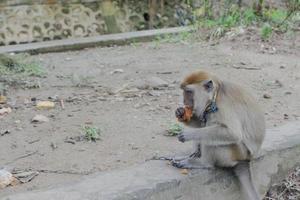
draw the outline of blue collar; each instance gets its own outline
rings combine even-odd
[[[200,119],[201,122],[205,124],[206,124],[207,120],[208,114],[217,112],[218,110],[218,109],[217,105],[215,101],[210,101],[212,102],[208,104],[204,112],[203,113],[201,118]]]

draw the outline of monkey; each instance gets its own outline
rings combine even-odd
[[[246,200],[258,200],[260,199],[252,180],[249,162],[258,154],[265,136],[265,123],[264,114],[253,96],[248,92],[237,84],[221,80],[216,76],[204,71],[196,71],[185,77],[179,86],[183,91],[183,104],[192,108],[193,115],[190,121],[184,121],[184,108],[180,107],[176,109],[175,114],[179,121],[184,122],[185,126],[183,130],[178,136],[179,142],[196,141],[196,151],[189,157],[182,159],[174,159],[171,161],[172,165],[178,168],[193,169],[204,169],[218,167],[232,168],[240,182],[242,194]]]

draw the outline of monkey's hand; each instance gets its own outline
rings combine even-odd
[[[189,134],[184,131],[178,135],[178,140],[183,143],[187,141],[193,140],[192,139]]]
[[[175,114],[178,120],[182,122],[190,122],[191,119],[193,114],[193,108],[189,106],[186,106],[182,107],[177,108],[176,112],[175,110]]]
[[[176,109],[175,114],[176,118],[180,121],[184,121],[185,111],[184,107],[180,107]]]
[[[179,136],[178,134],[178,140],[183,143],[186,141],[185,135],[184,134],[180,134]]]

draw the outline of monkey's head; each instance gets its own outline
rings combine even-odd
[[[193,108],[194,113],[199,117],[199,116],[203,114],[209,103],[215,100],[215,95],[217,88],[217,82],[215,78],[211,75],[203,71],[197,71],[187,76],[182,82],[180,86],[183,91],[183,100],[184,105]]]

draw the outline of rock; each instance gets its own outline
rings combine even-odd
[[[13,176],[17,179],[22,183],[26,183],[29,182],[38,175],[39,175],[39,172],[35,171],[15,171],[17,172],[13,172]]]
[[[0,189],[2,189],[6,187],[11,184],[14,180],[13,175],[9,172],[4,169],[1,169],[0,172]]]
[[[280,69],[285,69],[286,67],[286,66],[282,64],[280,67]]]
[[[279,87],[282,87],[283,85],[281,81],[277,80],[275,80],[275,84]]]
[[[151,77],[149,78],[148,78],[144,81],[140,81],[136,83],[136,87],[139,89],[160,89],[166,87],[168,87],[169,83],[165,81],[158,77]]]
[[[50,147],[51,145],[52,150],[54,150],[58,148],[57,144],[55,142],[51,142]]]
[[[11,131],[7,129],[5,130],[0,130],[0,136],[3,136],[11,133]]]
[[[289,119],[289,115],[288,114],[284,114],[284,119]]]
[[[110,72],[110,74],[112,74],[123,73],[125,71],[122,69],[116,69]]]
[[[271,99],[271,96],[269,94],[265,94],[264,93],[263,98],[267,99]]]
[[[158,97],[162,94],[158,91],[150,91],[146,93],[148,94],[147,95],[155,97]]]
[[[40,123],[49,122],[49,119],[45,116],[41,115],[37,115],[32,118],[32,123]]]
[[[6,107],[2,108],[0,108],[0,118],[4,115],[8,114],[12,112],[12,109],[9,107],[4,108]]]
[[[288,91],[283,94],[287,95],[291,95],[293,93],[289,91]]]
[[[55,107],[55,103],[50,101],[39,101],[38,103],[37,101],[36,107],[39,109],[50,109]]]

